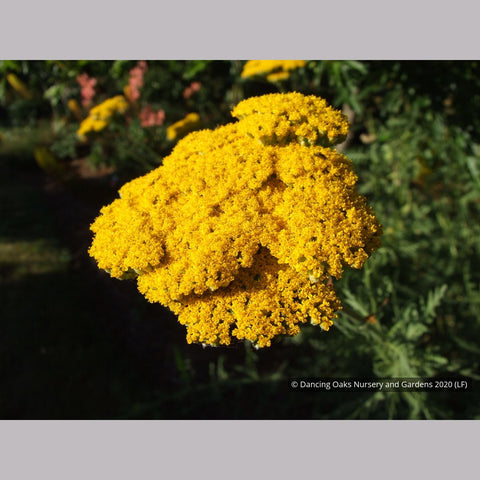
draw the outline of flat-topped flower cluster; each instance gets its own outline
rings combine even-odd
[[[174,311],[187,330],[187,341],[213,345],[229,345],[233,338],[249,340],[258,347],[270,346],[274,336],[298,334],[301,324],[309,322],[328,330],[341,306],[334,289],[332,278],[340,278],[345,267],[360,268],[380,243],[381,228],[365,199],[355,189],[356,178],[351,161],[330,146],[345,139],[348,129],[348,120],[318,97],[289,93],[250,98],[238,104],[233,113],[240,121],[210,130],[195,131],[181,140],[159,168],[124,185],[117,200],[103,208],[91,228],[95,235],[90,251],[100,267],[116,278],[135,277],[140,291],[150,302],[159,302]]]
[[[128,108],[128,103],[124,96],[118,95],[108,99],[91,109],[86,119],[82,121],[76,135],[83,139],[88,132],[97,132],[103,130],[108,124],[112,116],[124,113]]]
[[[266,77],[267,81],[275,82],[289,78],[291,71],[305,66],[307,61],[301,60],[248,60],[244,66],[241,75],[242,78],[248,78],[257,76]]]

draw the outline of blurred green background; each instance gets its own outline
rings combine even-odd
[[[330,377],[361,378],[462,376],[474,382],[480,378],[480,62],[470,61],[308,61],[285,75],[241,77],[245,61],[14,61],[0,61],[0,418],[9,419],[463,419],[480,419],[480,392],[299,392],[289,388],[289,379],[299,377]],[[120,282],[99,271],[86,252],[91,240],[89,226],[101,207],[114,199],[121,184],[158,166],[185,131],[173,135],[170,127],[190,113],[198,113],[200,120],[189,128],[211,128],[231,121],[231,107],[249,96],[290,91],[319,95],[348,115],[353,127],[342,149],[354,162],[359,179],[358,190],[367,197],[384,229],[383,244],[360,271],[347,271],[335,287],[346,309],[328,333],[307,325],[297,337],[282,339],[268,349],[256,350],[241,342],[226,348],[205,348],[185,343],[185,330],[168,310],[148,303],[129,281]],[[113,116],[107,127],[80,140],[76,132],[91,108],[118,94],[130,100],[127,112]]]

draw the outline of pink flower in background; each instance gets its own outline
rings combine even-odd
[[[162,125],[165,118],[165,113],[163,110],[153,111],[150,105],[146,105],[139,114],[139,118],[141,122],[141,126],[146,127],[158,125]]]
[[[190,86],[185,88],[183,92],[183,95],[185,99],[187,99],[191,97],[195,92],[199,91],[201,87],[201,83],[197,81],[193,81]]]
[[[143,80],[144,76],[148,69],[147,63],[144,61],[139,61],[137,65],[130,70],[130,75],[128,89],[129,97],[132,102],[137,100],[140,96],[140,90],[144,84]]]
[[[81,94],[82,100],[81,100],[83,107],[88,108],[92,103],[93,98],[96,92],[94,87],[95,87],[98,81],[94,78],[89,76],[85,73],[77,76],[77,81],[81,88]]]

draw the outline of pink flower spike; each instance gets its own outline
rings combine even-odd
[[[139,61],[137,65],[130,70],[129,84],[130,100],[134,101],[138,100],[140,96],[140,89],[144,86],[143,78],[148,69],[147,63],[144,61]]]
[[[190,86],[186,87],[183,92],[183,95],[185,99],[187,99],[191,97],[195,92],[199,91],[201,87],[201,83],[196,81],[190,84]]]
[[[77,76],[77,81],[81,88],[82,105],[87,109],[92,103],[93,98],[96,94],[95,87],[97,83],[96,79],[88,76],[88,74],[84,73]]]
[[[139,114],[139,118],[141,122],[141,126],[148,127],[162,124],[165,118],[165,113],[162,109],[156,112],[152,111],[151,105],[146,105]]]

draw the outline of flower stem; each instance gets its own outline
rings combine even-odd
[[[342,309],[342,310],[344,313],[352,318],[362,322],[365,321],[366,316],[362,315],[351,308],[351,307],[344,305]]]

